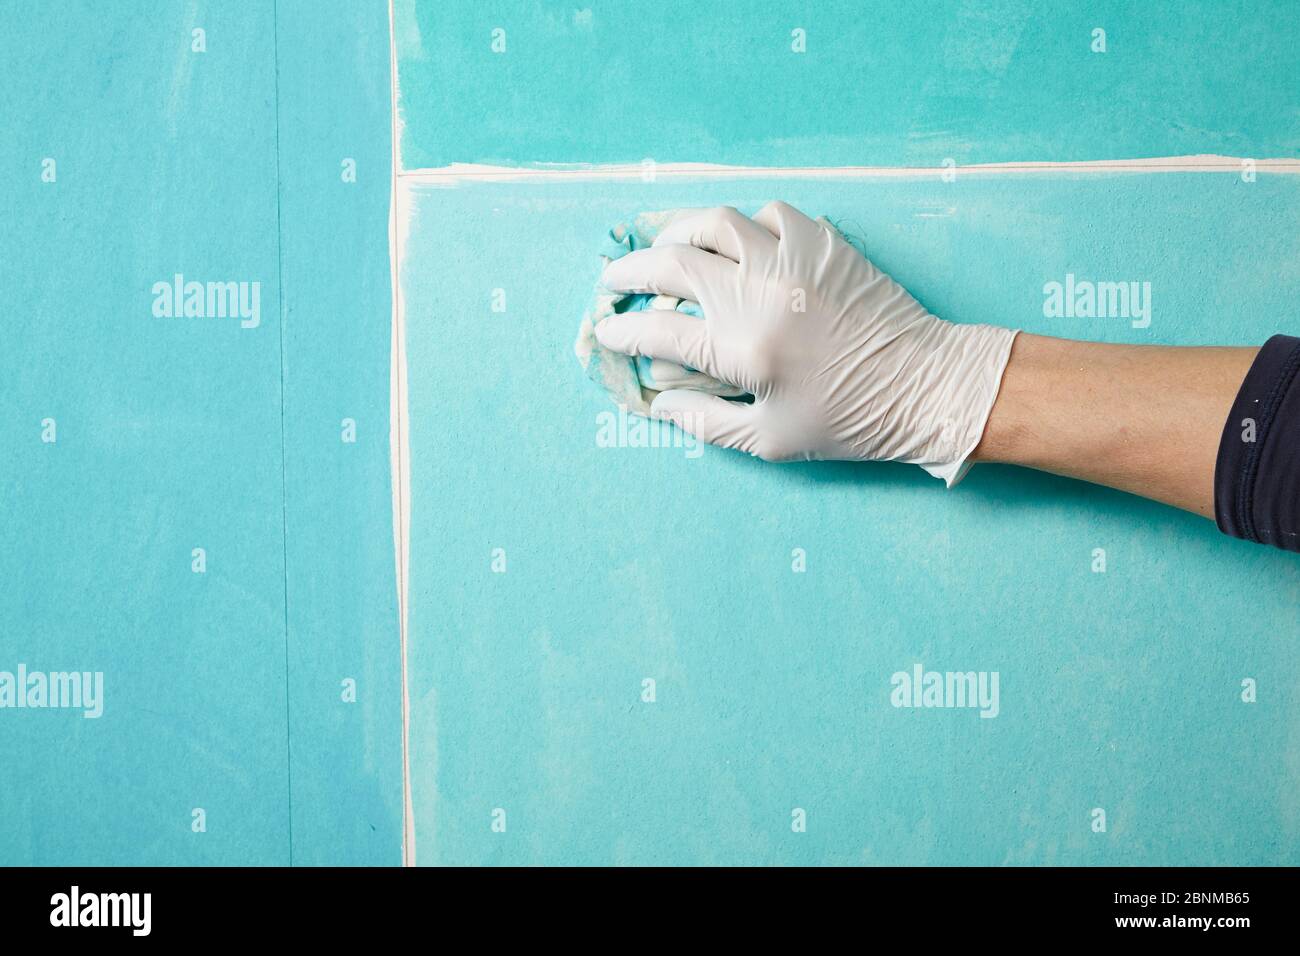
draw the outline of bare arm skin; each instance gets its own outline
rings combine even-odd
[[[1224,422],[1258,348],[1137,346],[1083,342],[1021,333],[1016,339],[999,392],[973,460],[1015,464],[1113,487],[1213,518],[1215,460]]]

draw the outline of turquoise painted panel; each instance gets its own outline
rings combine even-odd
[[[1289,328],[1300,286],[1300,190],[1291,178],[1193,174],[830,181],[484,184],[417,191],[405,271],[413,494],[410,628],[411,762],[420,863],[1294,864],[1300,861],[1300,699],[1295,634],[1300,568],[1289,556],[1221,536],[1209,521],[1113,491],[1018,469],[980,466],[954,491],[908,466],[825,463],[775,466],[714,448],[601,447],[608,399],[580,370],[571,343],[598,272],[604,230],[641,210],[729,203],[751,212],[773,196],[850,224],[874,258],[940,316],[1113,341],[1247,344]],[[1043,285],[1066,277],[1151,282],[1152,322],[1044,318]],[[891,706],[892,675],[921,663],[927,670],[999,673],[999,716],[984,720],[975,709],[904,709]],[[1258,704],[1239,700],[1244,677],[1259,681]],[[1106,810],[1108,832],[1092,832],[1093,808]],[[1095,548],[1107,551],[1106,573],[1092,572]],[[796,808],[807,812],[807,832],[791,830]],[[794,573],[795,548],[806,551],[807,571]]]
[[[0,543],[0,668],[103,672],[103,714],[95,720],[69,709],[0,709],[0,862],[7,864],[282,864],[288,861],[283,519],[276,209],[274,32],[272,4],[115,4],[6,4],[0,38],[6,80],[0,87],[0,178],[5,226],[0,236],[0,286],[6,294],[8,335],[0,356],[0,479],[5,504]],[[259,323],[246,329],[239,318],[157,317],[153,287],[179,274],[198,282],[236,281],[259,284]],[[206,53],[192,53],[194,28],[206,30]],[[206,573],[192,572],[194,548],[206,549]],[[193,809],[206,810],[206,833],[192,832]],[[54,419],[54,442],[43,442],[44,419]],[[54,160],[54,182],[42,181],[46,158]]]
[[[402,784],[401,682],[389,451],[391,288],[388,228],[392,163],[387,5],[280,1],[279,12],[281,204],[285,307],[285,400],[289,658],[293,831],[293,861],[297,864],[400,864],[401,860]]]
[[[1107,1],[1086,4],[1035,0],[950,0],[940,3],[847,0],[813,3],[584,0],[582,4],[550,2],[429,2],[395,0],[406,168],[461,162],[504,163],[707,162],[767,166],[938,165],[1030,160],[1073,161],[1206,153],[1279,158],[1300,156],[1300,47],[1294,3],[1192,0],[1168,4]],[[1094,52],[1096,29],[1105,30],[1105,52]]]
[[[401,862],[401,693],[388,454],[390,109],[387,5],[252,4],[10,4],[3,9],[0,168],[6,223],[0,262],[12,333],[0,358],[0,482],[7,504],[0,540],[0,677],[19,669],[103,672],[103,716],[89,720],[70,709],[0,708],[0,864],[248,864]],[[180,273],[190,281],[247,283],[258,290],[256,317],[156,316],[154,285]],[[356,443],[341,442],[345,416],[357,421]],[[206,811],[206,833],[193,832],[193,809]],[[356,160],[356,182],[343,181],[343,159]],[[192,549],[202,547],[207,570],[194,573]],[[346,679],[356,680],[356,704],[343,701]]]

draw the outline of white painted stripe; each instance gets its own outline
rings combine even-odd
[[[603,180],[664,180],[808,178],[814,179],[939,178],[947,169],[941,166],[924,167],[902,166],[785,167],[741,166],[705,163],[559,164],[530,163],[518,167],[471,163],[455,163],[441,167],[399,170],[398,177],[411,184],[444,186],[467,182],[493,182],[512,181],[545,182]],[[1242,173],[1246,158],[1204,154],[1140,159],[1067,162],[1041,162],[1033,161],[952,166],[958,177],[1008,175],[1150,173]],[[1300,174],[1300,160],[1262,159],[1253,160],[1257,174]]]
[[[410,512],[408,411],[406,378],[405,325],[401,285],[401,269],[409,220],[409,206],[402,195],[406,192],[399,179],[402,174],[400,153],[401,131],[393,2],[389,0],[388,8],[390,32],[390,88],[392,171],[389,224],[392,319],[390,390],[390,463],[392,471],[393,515],[401,666],[402,761],[403,793],[402,861],[404,866],[416,866],[416,855],[410,763],[410,709],[408,679],[409,516]]]

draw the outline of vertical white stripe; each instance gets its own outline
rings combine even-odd
[[[405,328],[400,277],[406,231],[398,217],[405,219],[404,203],[399,202],[399,178],[401,171],[398,80],[393,0],[389,0],[388,9],[390,33],[390,93],[392,172],[390,187],[389,235],[392,318],[390,393],[390,459],[392,479],[395,556],[401,666],[402,761],[403,795],[402,861],[404,866],[416,866],[416,855],[409,753],[408,624],[409,445],[407,423]]]

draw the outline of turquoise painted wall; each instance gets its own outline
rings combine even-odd
[[[410,644],[411,758],[416,838],[420,863],[1293,864],[1300,860],[1300,669],[1295,640],[1300,571],[1290,557],[1223,537],[1205,520],[1102,488],[1016,469],[982,466],[952,493],[914,468],[828,464],[774,466],[715,449],[598,447],[599,416],[611,407],[571,354],[578,319],[590,298],[605,230],[645,209],[731,204],[750,212],[773,197],[849,223],[872,256],[942,317],[1108,341],[1246,344],[1295,327],[1300,199],[1296,178],[1226,174],[1008,176],[820,181],[795,174],[758,180],[503,182],[415,188],[403,278],[409,360],[412,493]],[[1213,152],[1254,157],[1296,157],[1297,65],[1295,26],[1284,5],[870,4],[611,4],[426,4],[397,0],[404,164],[695,161],[774,166],[1109,159]],[[1043,318],[1043,285],[1066,275],[1152,283],[1153,322]],[[1001,714],[893,708],[890,677],[919,663],[932,670],[999,671]],[[808,53],[790,52],[790,29],[807,28]],[[1108,53],[1089,52],[1094,26],[1108,30]],[[1242,678],[1259,681],[1258,703],[1240,701]],[[792,573],[792,549],[806,549],[807,572]],[[1092,809],[1106,810],[1108,832],[1093,833]],[[1106,573],[1092,573],[1094,548],[1106,549]],[[794,809],[807,811],[807,833],[792,832]],[[506,573],[492,572],[494,549],[504,549]],[[644,679],[656,681],[656,702],[642,701]],[[496,28],[505,30],[505,53],[490,48]]]
[[[0,481],[5,503],[0,535],[0,669],[103,671],[104,711],[96,720],[65,710],[0,710],[0,864],[172,864],[399,863],[401,794],[400,684],[388,464],[390,281],[387,235],[390,157],[388,17],[383,4],[280,3],[5,3],[0,9],[1,196],[0,283],[8,304],[8,341],[0,353]],[[233,319],[154,317],[152,286],[179,273],[196,280],[260,282],[261,322],[245,330]],[[341,680],[358,680],[358,703],[341,702]],[[339,441],[343,417],[357,420],[357,443]],[[357,159],[357,183],[339,178],[344,157]],[[191,572],[195,547],[206,549],[207,573]],[[206,810],[206,833],[192,832],[192,809]],[[41,441],[45,418],[56,420],[56,443]],[[206,30],[206,53],[192,51],[194,28]],[[44,159],[55,159],[55,181],[42,181]]]
[[[411,740],[418,860],[423,863],[1295,864],[1300,858],[1300,661],[1295,641],[1300,569],[1288,556],[1222,536],[1204,519],[1099,487],[1008,467],[980,466],[954,491],[910,466],[828,463],[776,466],[718,449],[598,447],[599,416],[612,406],[571,354],[576,324],[598,273],[603,230],[639,209],[727,203],[751,212],[770,196],[855,220],[876,260],[940,316],[1113,341],[1256,343],[1283,326],[1300,290],[1300,194],[1292,179],[1204,175],[1087,177],[745,182],[483,184],[419,191],[405,273],[412,461]],[[1042,285],[1069,272],[1152,282],[1152,326],[1138,331],[1123,319],[1044,319]],[[935,670],[1000,672],[1000,715],[982,720],[974,710],[902,710],[890,706],[891,676],[918,663]],[[1242,677],[1259,681],[1259,703],[1240,702]],[[1094,807],[1108,812],[1108,833],[1090,831]],[[807,833],[791,832],[792,809],[808,812]],[[807,572],[792,573],[792,549],[807,551]],[[1093,548],[1106,549],[1107,572],[1092,573]],[[643,679],[656,680],[656,703],[641,701]],[[505,289],[507,312],[491,311],[494,288]],[[506,810],[506,833],[490,829],[495,809]],[[492,573],[495,548],[505,549],[506,573]]]
[[[430,2],[395,0],[405,123],[402,154],[406,169],[452,163],[691,161],[771,166],[900,165],[937,166],[947,157],[960,164],[1026,160],[1091,160],[1202,153],[1295,158],[1300,152],[1300,47],[1295,38],[1295,4],[1286,0],[1181,0],[1177,3],[1049,0],[951,0],[929,3],[888,0],[724,0],[708,4],[691,0],[546,2]],[[1091,53],[1092,29],[1106,30],[1107,53]],[[804,30],[806,53],[791,53],[794,29]],[[505,53],[493,52],[492,31],[504,30]]]
[[[980,468],[953,494],[911,469],[830,464],[775,468],[720,452],[596,447],[597,415],[608,407],[570,354],[604,229],[644,208],[731,203],[750,210],[773,196],[856,223],[870,253],[940,315],[1116,341],[1255,342],[1288,324],[1300,278],[1293,179],[1223,175],[814,182],[810,179],[476,186],[418,191],[405,268],[412,442],[411,776],[420,862],[1297,862],[1299,756],[1294,631],[1300,576],[1286,557],[1222,538],[1204,521],[1104,490],[1012,469]],[[390,118],[387,8],[381,3],[8,3],[2,6],[0,285],[10,301],[10,346],[1,352],[0,668],[104,671],[104,716],[90,721],[66,710],[0,710],[0,863],[399,863],[401,829],[400,683],[388,455]],[[1295,25],[1283,4],[1076,5],[656,5],[631,16],[615,5],[397,3],[404,164],[677,161],[804,165],[1090,159],[1209,152],[1289,159],[1298,147]],[[1153,282],[1152,327],[1041,318],[1041,284],[1068,273]],[[889,675],[913,665],[1001,672],[1001,715],[890,708]],[[261,324],[154,317],[150,287],[179,271],[194,279],[261,282]],[[1237,702],[1242,676],[1260,680],[1259,704]],[[1094,25],[1109,31],[1105,56],[1086,52]],[[1087,827],[1095,806],[1110,814],[1104,837]],[[808,573],[789,572],[793,547],[808,550]],[[791,808],[808,810],[808,833],[790,832]],[[808,53],[789,53],[792,28],[807,30]],[[1107,574],[1090,573],[1092,548],[1107,548]],[[207,573],[191,573],[191,548],[207,549]],[[494,27],[507,29],[507,53],[490,52]],[[507,549],[507,574],[489,570],[496,547]],[[193,808],[206,809],[207,833],[191,832]],[[344,417],[356,421],[356,444],[339,440]],[[657,680],[657,702],[641,703],[644,678]],[[491,832],[493,809],[507,810],[507,832]],[[346,678],[357,680],[356,704],[339,699]]]

